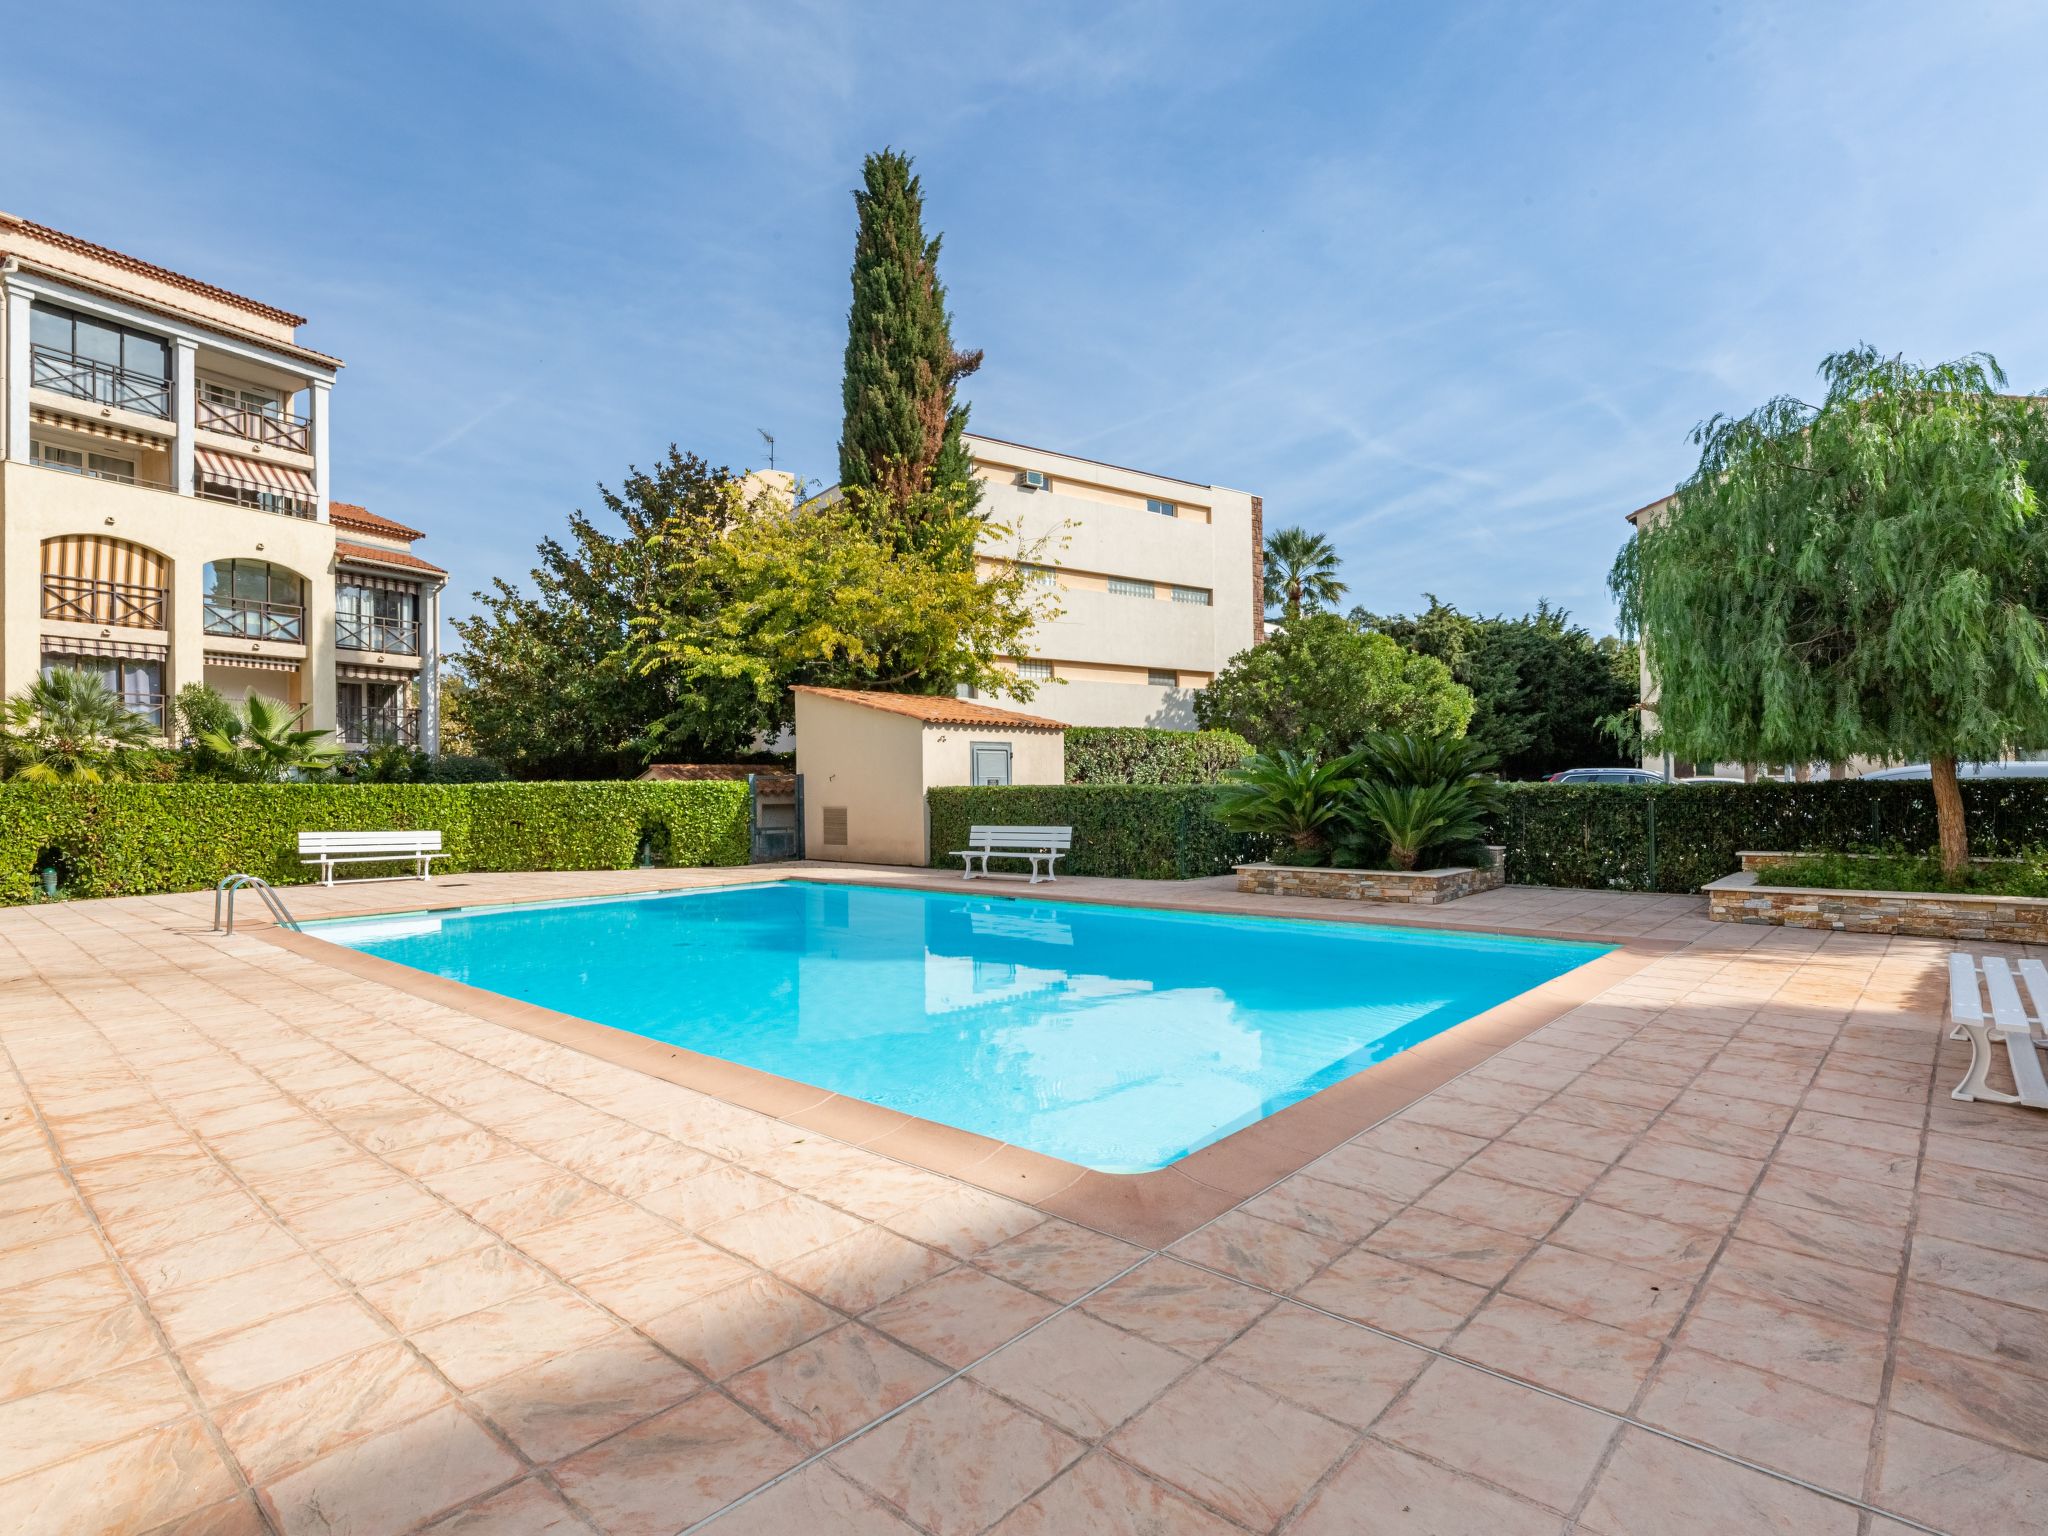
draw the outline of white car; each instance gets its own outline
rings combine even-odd
[[[2048,761],[2000,761],[1958,764],[1958,778],[2048,778]],[[1861,776],[1864,780],[1876,782],[1901,781],[1927,781],[1931,779],[1931,766],[1925,762],[1872,771]]]

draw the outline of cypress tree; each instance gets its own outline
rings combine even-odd
[[[895,522],[897,540],[909,548],[921,544],[917,498],[936,490],[940,507],[955,514],[970,511],[979,497],[962,439],[969,410],[955,400],[955,384],[980,366],[982,352],[956,352],[937,268],[941,239],[923,234],[921,186],[909,158],[886,148],[863,161],[863,188],[854,192],[858,218],[843,386],[844,417],[839,451],[841,487],[860,493],[869,518]]]

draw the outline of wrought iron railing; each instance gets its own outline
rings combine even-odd
[[[203,385],[195,401],[196,423],[199,428],[229,434],[255,443],[282,448],[301,453],[311,453],[311,424],[307,418],[275,407],[266,408],[245,404],[237,399],[209,395]]]
[[[166,588],[90,578],[48,574],[43,575],[42,616],[47,619],[106,626],[164,630],[168,592]]]
[[[202,498],[249,507],[267,512],[309,520],[315,519],[316,513],[313,498],[298,493],[283,491],[274,486],[257,481],[204,470],[196,477],[195,494]]]
[[[168,419],[172,416],[171,386],[169,380],[135,372],[45,345],[31,346],[31,382],[34,387],[48,389],[74,398]]]
[[[204,600],[203,626],[205,634],[261,641],[298,644],[304,642],[304,608],[300,605],[221,597],[209,597]]]
[[[338,649],[410,656],[419,655],[419,623],[413,620],[361,615],[341,614],[337,616],[336,643]]]
[[[352,747],[396,744],[418,746],[420,738],[420,713],[418,709],[344,709],[339,714],[338,731],[343,744]]]

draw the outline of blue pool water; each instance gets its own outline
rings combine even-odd
[[[307,932],[408,966],[1106,1171],[1156,1169],[1607,951],[1600,945],[791,881],[648,896],[309,923]]]

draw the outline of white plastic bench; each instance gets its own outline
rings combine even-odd
[[[1959,952],[1951,956],[1951,1038],[1968,1038],[1972,1048],[1970,1068],[1951,1096],[1958,1100],[2014,1104],[2048,1110],[2048,1073],[2044,1073],[2040,1052],[2048,1049],[2048,1042],[2037,1033],[2042,1020],[2048,1017],[2048,969],[2040,960],[2020,960],[2018,970],[2033,1004],[2031,1011],[2023,1002],[2008,963],[2000,957],[1975,958]],[[2003,1043],[2017,1092],[2010,1094],[1987,1087],[1986,1077],[1998,1044]],[[1990,1002],[1990,1019],[1986,1019],[1983,1004],[1986,995]]]
[[[441,831],[327,831],[298,833],[298,851],[302,864],[319,866],[323,884],[334,885],[336,865],[380,862],[413,861],[413,877],[425,881],[431,878],[431,861],[443,857]],[[407,878],[403,876],[370,876],[357,879]]]
[[[988,862],[991,858],[1011,858],[1030,861],[1030,883],[1039,883],[1040,879],[1056,880],[1056,862],[1070,850],[1073,829],[1067,826],[1019,827],[978,825],[971,827],[967,849],[953,851],[951,855],[964,858],[963,879],[987,878],[990,874]],[[979,876],[975,870],[975,859],[981,860]]]

